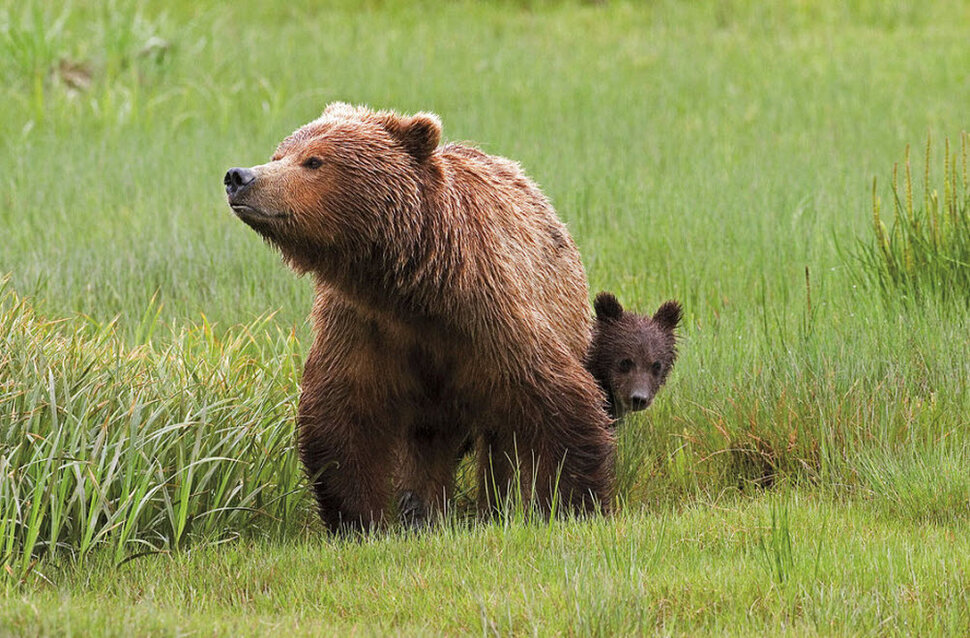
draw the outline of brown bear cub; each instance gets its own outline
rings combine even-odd
[[[586,367],[595,378],[607,396],[607,410],[612,418],[619,419],[630,412],[643,410],[648,407],[664,383],[677,357],[675,330],[681,320],[682,310],[677,301],[666,301],[652,317],[625,311],[613,294],[602,292],[597,295],[594,304],[596,319],[591,345],[586,360]]]
[[[460,452],[470,436],[477,442],[481,506],[488,512],[516,487],[540,509],[550,511],[558,489],[564,511],[585,512],[610,508],[614,441],[596,382],[582,364],[591,336],[586,277],[575,244],[545,196],[514,162],[457,143],[440,146],[441,124],[436,115],[421,113],[411,116],[336,103],[281,142],[268,164],[229,170],[224,179],[229,205],[239,218],[277,248],[293,271],[313,275],[315,337],[305,365],[298,415],[298,444],[323,521],[333,530],[369,529],[387,524],[394,499],[403,518],[416,524],[443,510],[451,494]]]

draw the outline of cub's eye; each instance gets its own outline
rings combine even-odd
[[[316,169],[320,167],[323,163],[320,158],[315,156],[311,156],[302,162],[302,167],[309,169]]]
[[[652,364],[651,368],[652,372],[655,376],[660,374],[662,370],[662,366],[661,362],[657,361]]]
[[[634,362],[630,359],[624,359],[619,362],[618,367],[619,373],[627,373],[631,371],[634,366]]]

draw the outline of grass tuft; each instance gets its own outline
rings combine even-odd
[[[294,335],[267,329],[267,319],[217,335],[208,323],[184,328],[164,345],[126,346],[113,322],[101,326],[82,321],[49,321],[35,313],[29,301],[16,295],[4,281],[0,287],[0,557],[3,572],[23,578],[38,557],[68,556],[81,561],[96,549],[108,548],[117,563],[136,553],[166,551],[183,546],[190,539],[217,541],[236,536],[278,531],[299,521],[304,508],[302,478],[293,450],[293,416],[300,358]]]
[[[967,132],[962,132],[960,139],[960,148],[952,151],[948,137],[944,142],[941,194],[935,187],[931,173],[932,143],[929,135],[926,141],[922,205],[914,204],[914,186],[908,145],[905,152],[903,193],[898,184],[898,165],[894,165],[892,177],[892,225],[889,229],[883,219],[882,203],[877,193],[877,183],[874,177],[872,189],[872,227],[875,240],[861,244],[858,256],[866,282],[879,289],[887,299],[903,298],[918,302],[928,299],[938,299],[946,303],[970,304],[970,210],[967,205],[970,192],[967,176]]]

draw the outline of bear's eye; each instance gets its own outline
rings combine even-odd
[[[652,364],[651,370],[654,375],[658,375],[660,374],[662,370],[662,366],[661,362],[657,361]]]
[[[634,362],[630,359],[624,359],[619,362],[618,367],[619,372],[623,373],[627,373],[631,371],[634,366]]]
[[[302,167],[309,169],[316,169],[320,167],[323,163],[320,158],[315,156],[311,156],[302,162]]]

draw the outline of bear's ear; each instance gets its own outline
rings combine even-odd
[[[622,317],[623,309],[620,303],[612,293],[599,292],[594,301],[594,306],[597,320],[604,321],[613,321],[618,320]]]
[[[677,301],[671,300],[662,304],[652,318],[662,329],[672,332],[678,325],[682,317],[682,307]]]
[[[441,122],[437,115],[431,113],[421,112],[409,117],[402,117],[391,113],[383,122],[385,129],[416,159],[420,162],[427,160],[438,146],[441,138]]]
[[[332,102],[326,106],[321,116],[346,116],[354,114],[357,110],[357,108],[350,104],[345,102],[341,102]]]

